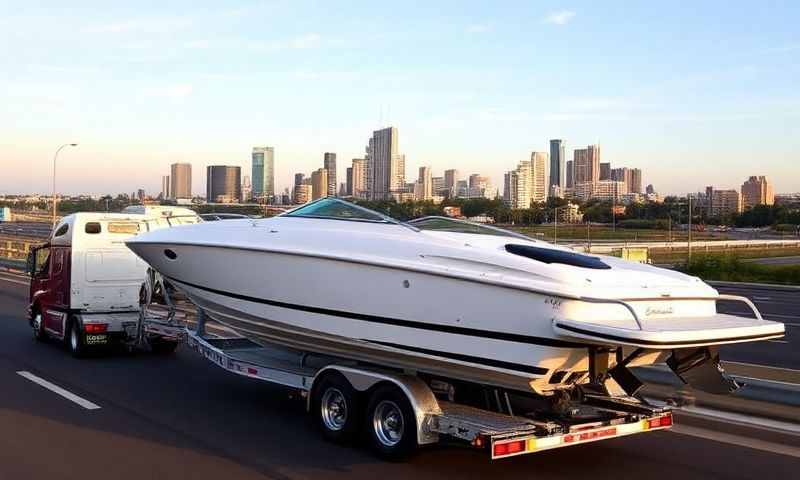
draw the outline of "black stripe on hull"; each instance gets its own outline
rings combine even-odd
[[[582,343],[570,342],[549,338],[467,328],[416,321],[391,318],[372,315],[289,303],[265,299],[229,292],[191,283],[172,277],[165,277],[175,282],[219,295],[246,301],[311,313],[333,316],[374,323],[470,336],[541,346],[546,346],[558,348],[586,348],[590,345]]]
[[[448,358],[460,361],[472,363],[510,370],[525,372],[531,374],[544,376],[548,373],[548,369],[539,367],[478,357],[441,351],[415,347],[385,342],[366,340],[366,341],[398,349],[411,351],[428,355]]]

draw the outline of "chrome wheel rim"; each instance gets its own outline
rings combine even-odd
[[[37,336],[42,334],[42,319],[41,314],[37,314],[34,318],[34,331]]]
[[[321,416],[324,424],[329,430],[338,431],[343,428],[347,420],[348,409],[344,394],[338,388],[329,388],[324,393],[321,400]]]
[[[402,412],[399,406],[394,401],[384,400],[376,406],[373,417],[373,426],[376,437],[380,443],[387,447],[394,447],[402,440],[404,432],[404,422]]]
[[[73,351],[77,351],[79,342],[78,335],[78,327],[73,325],[70,335],[70,344],[71,348]]]

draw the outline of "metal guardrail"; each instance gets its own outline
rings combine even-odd
[[[0,268],[4,268],[17,270],[24,271],[26,268],[26,260],[19,260],[4,258],[0,258]]]

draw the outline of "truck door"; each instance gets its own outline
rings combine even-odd
[[[58,304],[63,302],[63,293],[59,302],[54,287],[63,287],[62,277],[64,270],[64,260],[63,253],[56,254],[60,249],[45,245],[34,250],[30,290],[31,305],[36,304],[42,316],[43,323],[46,330],[59,336],[63,335],[66,313],[57,309],[64,307]]]

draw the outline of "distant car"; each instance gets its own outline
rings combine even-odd
[[[241,214],[225,213],[210,213],[208,214],[201,214],[200,217],[205,221],[233,220],[234,219],[249,219],[250,217],[246,215]]]

